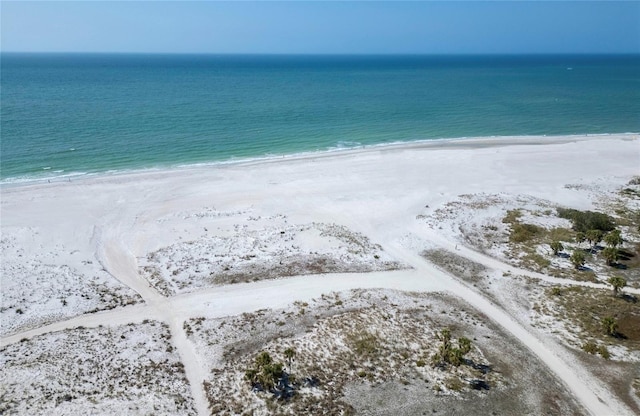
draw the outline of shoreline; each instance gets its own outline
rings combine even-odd
[[[312,160],[380,152],[430,149],[466,149],[529,145],[551,145],[582,141],[598,140],[603,138],[629,140],[636,140],[640,139],[640,133],[634,132],[624,133],[605,133],[562,135],[489,136],[483,136],[448,138],[427,139],[356,146],[278,155],[267,155],[248,158],[235,159],[157,167],[139,168],[93,172],[73,172],[50,177],[18,178],[9,178],[0,180],[0,190],[66,183],[80,181],[102,180],[110,178],[119,178],[162,175],[174,173],[191,172],[229,167],[240,167],[291,161]]]

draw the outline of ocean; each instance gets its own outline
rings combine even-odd
[[[0,182],[18,182],[58,177],[222,162],[408,141],[487,136],[594,134],[640,132],[640,55],[612,56],[332,56],[72,54],[30,54],[4,53],[0,56],[1,78]]]

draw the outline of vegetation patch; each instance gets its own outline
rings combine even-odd
[[[487,276],[488,270],[485,266],[449,251],[442,249],[436,249],[434,250],[427,250],[422,253],[422,256],[444,270],[464,280],[474,284],[479,282]]]
[[[640,266],[640,204],[637,199],[619,190],[628,188],[640,190],[634,179],[616,189],[606,188],[598,184],[591,186],[566,186],[581,192],[588,189],[591,193],[588,197],[598,209],[587,211],[558,206],[552,202],[525,195],[486,194],[460,195],[458,200],[449,202],[430,215],[417,217],[426,219],[430,227],[440,229],[447,227],[466,244],[489,255],[505,259],[515,266],[558,277],[584,281],[603,282],[614,273],[618,273],[628,280],[629,286],[640,287],[640,275],[636,272]]]
[[[557,241],[559,242],[564,241],[569,242],[575,240],[575,232],[567,228],[559,227],[555,227],[547,230],[547,239],[551,241]]]
[[[510,242],[515,243],[520,243],[527,242],[538,236],[542,234],[544,230],[543,228],[533,224],[529,224],[516,222],[517,223],[512,224],[511,229],[509,236]]]
[[[625,240],[620,229],[615,228],[614,219],[608,215],[600,212],[575,210],[566,208],[557,208],[559,217],[571,220],[574,228],[554,227],[548,228],[522,222],[525,213],[525,209],[515,209],[507,211],[502,221],[509,224],[508,237],[511,249],[507,255],[513,261],[533,270],[561,277],[584,281],[599,281],[597,275],[604,272],[606,276],[617,269],[634,283],[633,272],[626,272],[640,264],[636,251],[637,245]]]
[[[609,359],[610,355],[608,350],[606,346],[601,344],[599,345],[592,341],[590,341],[585,343],[582,347],[582,349],[586,352],[590,354],[599,354],[605,359]]]
[[[533,264],[540,269],[544,269],[550,266],[552,262],[548,258],[541,255],[537,253],[528,253],[522,258],[525,263],[530,265]]]
[[[204,385],[213,414],[350,414],[355,410],[342,399],[348,385],[367,383],[378,385],[385,383],[401,383],[433,392],[438,385],[439,395],[454,395],[477,390],[488,391],[503,384],[501,375],[494,371],[472,339],[482,324],[474,317],[460,311],[450,318],[474,332],[466,334],[459,326],[445,330],[432,319],[445,320],[454,310],[447,306],[438,307],[438,314],[432,310],[432,304],[426,297],[383,292],[359,291],[360,295],[342,302],[339,307],[333,295],[308,306],[305,316],[289,315],[287,310],[266,312],[256,315],[245,325],[223,325],[214,321],[190,322],[191,337],[201,348],[203,340],[213,337],[222,341],[219,351],[228,351],[225,334],[230,331],[237,340],[231,342],[236,346],[233,354],[227,354],[211,368],[212,376]],[[243,340],[256,337],[244,331],[253,327],[262,332],[268,331],[275,316],[290,317],[286,326],[301,327],[295,322],[309,319],[298,332],[258,338],[261,342],[251,343],[251,349],[239,350]],[[326,307],[336,308],[336,313],[328,317],[317,314]],[[439,312],[442,307],[447,309],[447,315],[441,316]],[[449,335],[446,342],[443,334]]]
[[[600,212],[588,211],[583,211],[567,208],[557,208],[557,212],[559,217],[567,219],[571,221],[573,225],[573,229],[576,231],[585,233],[591,230],[599,230],[603,232],[607,232],[613,230],[615,226],[614,219],[608,215]]]
[[[580,287],[567,287],[562,289],[561,296],[554,287],[547,291],[547,300],[558,306],[545,309],[545,313],[552,314],[555,318],[564,322],[567,330],[575,336],[582,340],[582,349],[590,353],[598,353],[604,357],[609,354],[603,350],[607,345],[612,346],[622,347],[630,351],[640,352],[640,300],[633,296],[619,292],[615,297],[611,291]]]

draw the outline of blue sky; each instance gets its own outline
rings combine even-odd
[[[427,53],[444,54],[467,53],[640,53],[640,1],[612,2],[577,1],[443,2],[430,1],[414,2],[174,2],[108,2],[90,1],[68,2],[12,2],[3,0],[1,4],[1,46],[3,51],[78,52],[227,53]]]

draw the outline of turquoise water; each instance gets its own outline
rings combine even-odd
[[[640,56],[258,56],[55,54],[1,54],[1,180],[5,182],[62,175],[150,168],[222,161],[404,141],[480,136],[589,134],[640,132]]]

